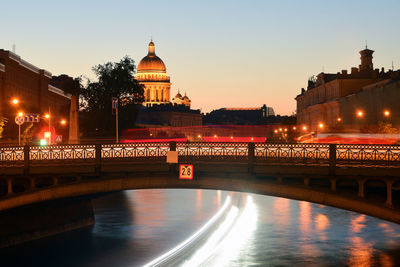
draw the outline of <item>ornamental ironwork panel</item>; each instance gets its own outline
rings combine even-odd
[[[120,144],[116,144],[102,145],[102,158],[131,158],[152,157],[163,157],[167,156],[167,152],[169,151],[169,143],[164,142],[162,143],[138,143]]]
[[[257,160],[267,161],[294,162],[302,161],[303,162],[326,162],[329,158],[329,144],[281,144],[259,143],[255,143],[255,156]]]
[[[23,147],[0,147],[0,161],[20,161],[24,160],[24,152]]]
[[[61,146],[39,146],[31,147],[29,156],[31,161],[38,160],[66,160],[87,159],[91,159],[95,158],[95,145],[63,145]]]
[[[373,165],[400,165],[400,145],[369,145],[347,144],[338,144],[336,154],[338,163],[355,163]]]
[[[195,159],[199,159],[204,158],[218,160],[231,159],[248,158],[248,143],[226,143],[204,142],[182,142],[177,144],[176,150],[178,151],[178,156],[181,157]]]

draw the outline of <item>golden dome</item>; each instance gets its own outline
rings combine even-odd
[[[148,49],[148,55],[143,58],[139,63],[137,67],[137,71],[140,72],[155,72],[153,71],[162,72],[166,72],[166,68],[164,63],[155,53],[155,46],[152,40],[149,44]]]

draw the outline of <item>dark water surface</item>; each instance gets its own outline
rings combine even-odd
[[[228,194],[235,198],[245,198],[248,194],[232,193],[209,190],[163,189],[127,191],[111,194],[94,201],[96,225],[91,227],[32,242],[0,251],[1,262],[0,266],[140,266],[152,260],[180,243],[201,227],[220,209]],[[356,213],[305,202],[252,194],[254,209],[245,217],[249,221],[242,222],[242,228],[236,228],[214,251],[213,256],[206,261],[205,266],[400,266],[400,225],[391,223]]]

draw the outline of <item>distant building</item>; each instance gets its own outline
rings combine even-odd
[[[258,108],[257,107],[251,108],[223,108],[211,111],[211,112],[205,115],[204,120],[204,124],[234,124],[238,125],[251,124],[262,124],[266,118],[275,115],[273,108],[268,107],[264,104],[262,107]]]
[[[202,116],[199,110],[190,110],[191,101],[186,94],[182,96],[179,91],[175,97],[171,101],[170,94],[171,85],[170,78],[166,73],[166,67],[164,63],[155,53],[155,46],[153,41],[150,41],[148,48],[148,55],[143,58],[139,63],[137,69],[137,74],[135,77],[139,83],[144,85],[144,96],[145,100],[136,120],[137,124],[141,125],[158,126],[168,126],[177,127],[202,125]]]
[[[172,104],[175,105],[183,105],[189,108],[190,108],[191,102],[191,101],[187,96],[185,91],[185,95],[183,97],[180,93],[178,89],[178,92],[176,96],[172,99]]]
[[[385,72],[383,68],[379,72],[379,69],[374,69],[372,60],[374,51],[366,48],[360,52],[361,58],[361,63],[358,68],[353,67],[349,74],[346,69],[334,74],[322,73],[318,74],[316,78],[309,79],[307,89],[302,89],[300,94],[294,99],[297,101],[297,124],[314,131],[319,130],[324,131],[333,130],[342,127],[349,129],[360,129],[360,123],[370,123],[377,124],[379,120],[383,119],[383,110],[387,107],[393,113],[398,113],[399,106],[390,104],[396,99],[400,99],[395,89],[392,93],[385,94],[382,88],[395,79],[397,73],[392,71]],[[380,87],[381,93],[376,94],[377,90],[375,87]],[[361,117],[357,114],[361,112]],[[396,86],[392,83],[391,87]]]
[[[0,49],[0,116],[4,117],[8,119],[8,123],[5,128],[4,134],[4,138],[15,141],[18,133],[17,126],[14,122],[14,118],[17,112],[22,111],[25,113],[34,113],[42,115],[50,111],[53,118],[63,118],[68,119],[71,95],[67,94],[62,90],[50,84],[52,77],[50,72],[39,68],[31,64],[24,60],[19,56],[10,51]],[[14,98],[18,99],[19,103],[15,106],[10,102]],[[46,121],[33,125],[36,126],[48,124]],[[28,130],[26,123],[23,128],[23,133]],[[57,128],[57,124],[53,124],[53,128]],[[33,131],[31,134],[35,134]]]
[[[400,97],[400,71],[390,72],[389,73],[391,77],[379,82],[365,86],[359,92],[345,96],[339,99],[342,115],[342,124],[351,130],[355,131],[360,130],[363,132],[377,132],[385,130],[378,127],[380,123],[390,123],[395,128],[400,129],[400,107],[399,103]],[[363,116],[359,118],[357,112],[362,112]]]
[[[159,105],[155,105],[151,107],[144,107],[139,111],[136,123],[141,126],[149,127],[154,126],[168,126],[177,127],[198,126],[202,126],[202,115],[199,110],[192,110],[188,107],[184,105],[174,105],[170,104]]]

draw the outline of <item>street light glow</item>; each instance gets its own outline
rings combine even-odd
[[[59,122],[63,125],[67,124],[66,123],[66,119],[65,121],[64,119]]]
[[[45,118],[48,119],[50,118],[50,114],[46,113],[48,114],[45,114]]]
[[[390,115],[390,111],[386,110],[385,109],[384,114],[385,117],[389,117]]]
[[[296,130],[297,129],[296,126],[293,126],[293,130]]]
[[[303,126],[302,128],[305,132],[307,130],[307,126]]]
[[[45,138],[49,138],[51,134],[50,132],[45,132],[44,135]]]
[[[19,103],[19,99],[15,98],[13,98],[11,102],[13,105],[17,105]]]
[[[21,117],[25,114],[23,112],[19,112],[18,115],[20,117]]]
[[[276,129],[275,128],[274,133],[278,133],[278,130]]]
[[[342,119],[339,117],[337,119],[338,122],[341,122]]]
[[[364,114],[363,111],[358,111],[357,114],[358,117],[363,117]]]
[[[319,123],[319,128],[323,128],[324,126],[324,124],[323,123]]]

